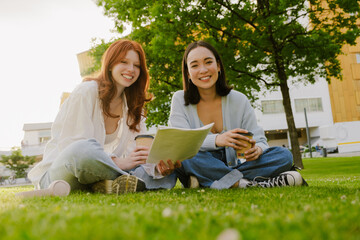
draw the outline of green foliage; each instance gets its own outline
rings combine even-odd
[[[35,162],[35,156],[23,156],[20,148],[13,148],[12,150],[12,154],[8,156],[2,155],[0,161],[2,163],[6,166],[5,167],[15,172],[15,177],[20,178],[26,177],[26,171],[29,167],[31,165]]]
[[[360,222],[358,221],[360,209],[360,193],[359,189],[360,179],[360,157],[345,157],[343,158],[317,158],[304,160],[305,169],[300,173],[309,183],[310,187],[289,187],[266,189],[255,188],[247,189],[212,190],[208,189],[183,189],[179,187],[172,190],[152,191],[117,196],[76,192],[67,197],[49,197],[29,199],[18,199],[13,194],[17,192],[31,190],[32,187],[0,188],[0,235],[2,240],[31,239],[153,239],[180,240],[189,239],[216,239],[221,232],[227,229],[235,229],[239,234],[241,239],[345,239],[354,240],[360,237]]]
[[[101,69],[101,63],[102,57],[107,48],[110,46],[111,42],[107,43],[103,40],[100,40],[100,43],[96,43],[94,38],[93,42],[93,46],[95,46],[91,49],[89,54],[94,58],[94,64],[91,68],[87,69],[85,73],[83,73],[83,75],[87,75],[95,72]]]

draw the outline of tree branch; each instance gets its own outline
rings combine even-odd
[[[222,29],[213,25],[209,22],[203,19],[201,19],[200,22],[202,22],[208,26],[218,31],[224,32],[223,33],[228,35],[231,36],[231,37],[239,40],[242,41],[243,39],[233,34],[228,31]],[[269,53],[273,53],[270,50],[266,49],[265,49],[261,47],[257,44],[253,42],[249,42],[253,45],[262,51]]]
[[[257,30],[257,26],[251,21],[246,19],[240,15],[229,6],[224,4],[223,2],[218,0],[214,0],[214,1],[227,9],[232,13],[238,17],[238,18],[252,26],[253,28]]]
[[[265,85],[270,87],[273,86],[278,86],[278,84],[274,83],[269,83],[264,79],[248,72],[239,70],[234,68],[232,68],[230,69],[238,73],[247,75],[257,80],[262,81]]]

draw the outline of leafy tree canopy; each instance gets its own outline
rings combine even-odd
[[[313,0],[309,2],[304,0],[247,0],[243,1],[207,0],[191,1],[183,0],[179,1],[167,0],[153,1],[141,0],[137,1],[123,0],[116,1],[110,0],[97,0],[98,5],[104,8],[106,14],[114,19],[117,30],[122,33],[126,24],[132,26],[132,32],[128,37],[143,44],[146,52],[151,78],[151,90],[157,98],[148,106],[149,114],[148,124],[166,124],[171,96],[173,92],[182,88],[181,77],[181,61],[184,50],[190,42],[198,40],[207,40],[218,49],[223,59],[228,79],[234,88],[244,93],[252,100],[256,99],[254,92],[259,91],[261,87],[265,86],[269,89],[279,86],[281,82],[289,80],[314,83],[317,76],[325,77],[329,82],[331,77],[341,78],[341,69],[337,57],[341,52],[342,45],[346,43],[354,44],[359,32],[357,21],[359,9],[359,1],[349,0],[329,0],[325,1]],[[100,56],[105,48],[100,45],[98,56]]]

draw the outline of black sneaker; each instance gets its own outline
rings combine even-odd
[[[239,180],[237,186],[239,188],[244,188],[255,187],[257,186],[257,182],[255,181],[251,181],[247,179],[243,178]]]
[[[296,166],[294,164],[290,170],[291,171],[301,171],[301,168],[300,168]],[[308,186],[308,183],[304,180],[306,179],[302,178],[303,181],[302,186]]]
[[[107,194],[115,194],[119,195],[120,194],[138,192],[143,191],[146,189],[145,184],[143,181],[135,176],[131,175],[122,175],[114,180],[104,180],[94,184],[92,187],[93,191],[95,192]]]
[[[303,185],[303,179],[301,175],[296,171],[288,171],[280,174],[279,176],[270,178],[260,177],[256,177],[255,176],[254,181],[258,184],[256,185],[264,188],[278,187],[289,186],[299,186]]]

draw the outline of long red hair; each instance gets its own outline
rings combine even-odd
[[[149,74],[146,65],[145,53],[140,44],[134,41],[128,40],[118,40],[111,44],[102,57],[102,61],[101,72],[97,78],[86,78],[84,81],[94,80],[98,82],[98,86],[99,96],[105,116],[116,118],[120,116],[110,113],[110,102],[114,99],[117,94],[117,90],[115,82],[112,77],[111,72],[112,67],[123,60],[129,50],[133,50],[138,53],[140,60],[140,74],[137,80],[130,86],[124,89],[128,107],[128,113],[127,124],[131,130],[139,132],[139,124],[141,120],[141,116],[145,116],[144,105],[147,102],[151,100],[147,91],[149,87]]]

